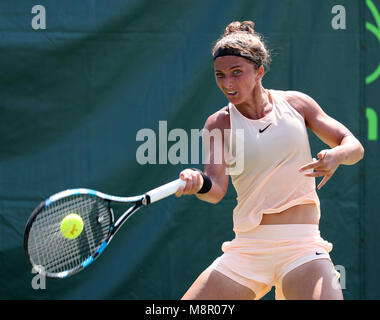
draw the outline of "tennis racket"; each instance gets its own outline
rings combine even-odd
[[[89,266],[102,253],[121,226],[140,208],[160,200],[175,193],[180,186],[184,186],[186,182],[180,179],[171,182],[154,189],[142,195],[131,197],[121,197],[109,195],[94,190],[82,188],[66,190],[53,195],[41,203],[32,213],[26,224],[24,235],[24,251],[29,264],[39,273],[51,278],[67,278]],[[83,230],[77,238],[71,239],[64,237],[61,231],[61,222],[68,215],[73,213],[80,216],[83,222]],[[128,203],[132,206],[122,214],[115,223],[112,207],[113,203]]]

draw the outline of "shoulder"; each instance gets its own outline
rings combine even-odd
[[[219,110],[208,117],[205,123],[205,129],[209,130],[218,129],[222,130],[231,128],[230,127],[230,113],[229,115],[228,107],[225,106]]]
[[[298,91],[282,91],[276,90],[276,93],[280,95],[297,111],[302,115],[305,121],[309,118],[314,115],[314,116],[318,113],[322,112],[321,108],[318,104],[313,98],[306,94]]]

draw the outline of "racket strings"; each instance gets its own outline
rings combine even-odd
[[[72,240],[64,238],[59,234],[60,218],[57,222],[50,225],[52,230],[47,230],[46,234],[48,235],[41,248],[41,253],[40,258],[42,258],[41,265],[49,269],[46,271],[62,271],[73,268],[78,264],[78,260],[83,261],[88,254],[89,251],[93,250],[95,244],[93,238],[94,237],[87,237],[88,230],[84,230],[83,237],[81,235],[78,239]],[[78,208],[76,213],[81,215],[86,226],[92,226],[88,222],[89,215],[85,212],[94,212],[94,206],[92,203],[90,211],[88,203],[83,203],[79,208],[77,203],[75,204]],[[58,206],[60,210],[66,210],[62,206]],[[51,247],[53,242],[57,246]],[[46,216],[51,219],[51,214]],[[59,241],[56,241],[57,235]],[[48,222],[45,221],[43,225],[44,225]],[[41,243],[40,239],[36,239]]]
[[[30,230],[28,242],[28,250],[30,258],[34,265],[40,266],[48,273],[58,273],[71,270],[78,266],[90,256],[94,254],[101,244],[107,237],[112,222],[112,218],[108,206],[108,202],[96,197],[89,195],[74,195],[55,201],[41,211],[37,216]],[[63,236],[60,229],[61,222],[65,216],[72,213],[76,213],[82,218],[84,225],[82,233],[76,239],[68,239]]]

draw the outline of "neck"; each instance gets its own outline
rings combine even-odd
[[[269,95],[262,85],[260,83],[260,86],[256,86],[253,91],[250,100],[240,104],[234,106],[246,117],[253,119],[259,119],[265,116],[269,112],[271,111],[272,107]]]

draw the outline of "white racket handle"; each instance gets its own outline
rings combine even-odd
[[[171,182],[156,188],[146,193],[146,195],[148,195],[150,199],[150,203],[152,203],[158,201],[175,193],[176,193],[180,186],[185,186],[187,182],[181,179],[178,179]]]

